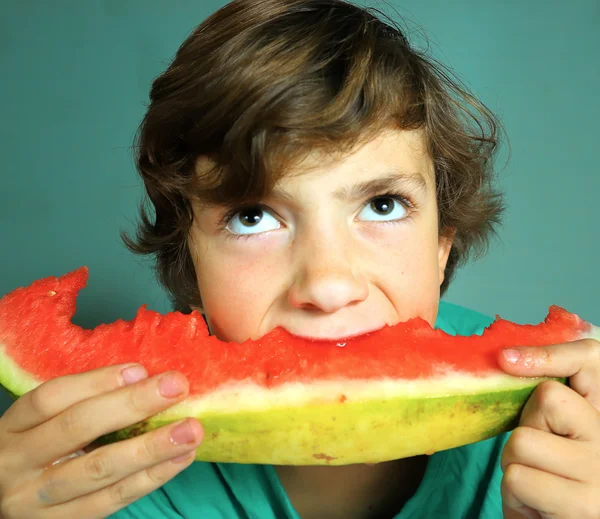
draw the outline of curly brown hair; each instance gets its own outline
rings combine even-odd
[[[202,306],[195,271],[188,247],[188,234],[193,221],[192,200],[228,205],[263,198],[286,171],[314,150],[340,156],[387,128],[422,129],[435,168],[440,234],[455,235],[440,293],[444,294],[458,267],[471,258],[484,255],[504,209],[502,196],[493,186],[493,157],[498,146],[499,120],[439,62],[411,46],[397,23],[378,9],[360,7],[341,0],[234,0],[206,19],[184,41],[167,69],[152,82],[149,106],[136,135],[136,166],[145,184],[147,198],[142,202],[135,240],[121,233],[126,246],[135,253],[155,255],[157,278],[170,294],[175,310],[188,312],[191,306]],[[209,157],[214,167],[202,170],[195,166],[199,157]]]

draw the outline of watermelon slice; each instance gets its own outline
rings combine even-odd
[[[545,345],[589,337],[600,338],[600,329],[558,307],[552,307],[545,321],[537,325],[518,325],[498,318],[481,336],[455,337],[434,329],[424,320],[416,319],[342,342],[302,340],[278,328],[257,341],[227,343],[210,336],[202,316],[196,312],[186,315],[176,312],[161,315],[142,306],[132,321],[120,320],[88,330],[72,324],[77,294],[86,284],[89,271],[84,267],[60,277],[49,277],[17,289],[0,299],[0,382],[15,398],[54,377],[132,361],[143,363],[150,375],[177,369],[190,380],[189,398],[145,421],[99,439],[105,443],[134,436],[190,415],[198,418],[205,428],[205,439],[197,450],[196,459],[206,461],[298,465],[372,463],[438,451],[489,438],[515,427],[522,407],[541,379],[513,377],[501,371],[496,360],[500,349],[513,345]]]

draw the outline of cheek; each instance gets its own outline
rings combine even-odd
[[[392,303],[401,322],[417,316],[426,320],[433,326],[436,318],[439,302],[439,269],[437,239],[433,232],[424,232],[416,226],[411,228],[406,233],[391,234],[379,241],[376,268],[376,278],[382,290]]]
[[[277,296],[282,263],[276,248],[263,242],[255,247],[246,245],[243,252],[219,250],[204,255],[197,265],[198,285],[203,300],[204,310],[211,326],[211,331],[222,340],[239,342],[257,335],[261,321],[274,300]]]
[[[395,292],[397,295],[396,306],[403,321],[415,317],[421,317],[427,321],[433,326],[437,313],[439,301],[439,280],[437,262],[432,260],[431,256],[416,255],[408,259],[403,267],[403,272],[398,280],[398,286]]]
[[[396,274],[401,273],[407,282],[420,284],[427,283],[436,283],[439,277],[437,236],[430,230],[422,226],[410,225],[398,230],[382,231],[371,231],[367,238],[371,252],[371,263],[378,269],[384,270],[386,274],[394,278]]]

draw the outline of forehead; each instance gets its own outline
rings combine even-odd
[[[409,178],[414,175],[417,185],[420,181],[429,190],[435,186],[435,178],[433,162],[429,154],[424,132],[420,130],[387,129],[358,141],[353,147],[330,145],[326,148],[309,149],[302,153],[301,146],[297,146],[297,155],[284,157],[285,166],[270,171],[270,177],[259,171],[231,174],[226,167],[217,167],[215,162],[205,156],[198,157],[196,164],[196,175],[201,181],[197,184],[201,190],[194,193],[196,200],[204,204],[233,205],[245,202],[257,201],[278,192],[300,189],[313,189],[330,188],[333,184],[350,186],[357,183],[377,179],[384,183],[386,178],[401,176]],[[208,196],[202,196],[201,188],[207,188]],[[242,189],[246,182],[251,189]],[[255,187],[263,183],[263,188]]]
[[[433,161],[429,154],[423,130],[388,130],[367,141],[361,142],[348,152],[340,153],[316,150],[309,153],[300,161],[281,175],[276,185],[293,184],[318,177],[333,176],[364,178],[402,176],[409,177],[414,174],[417,182],[423,181],[425,185],[435,184]]]

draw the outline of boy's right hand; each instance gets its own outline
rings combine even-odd
[[[20,397],[0,418],[0,519],[103,519],[161,486],[192,463],[196,449],[202,441],[204,431],[196,419],[190,419],[169,425],[133,438],[97,448],[82,455],[57,464],[53,462],[83,449],[100,436],[139,422],[183,400],[188,394],[189,386],[184,376],[174,371],[148,378],[144,368],[137,383],[125,378],[122,364],[53,379]],[[184,423],[183,434],[177,435],[174,429]],[[186,442],[185,427],[188,427],[190,441]]]

